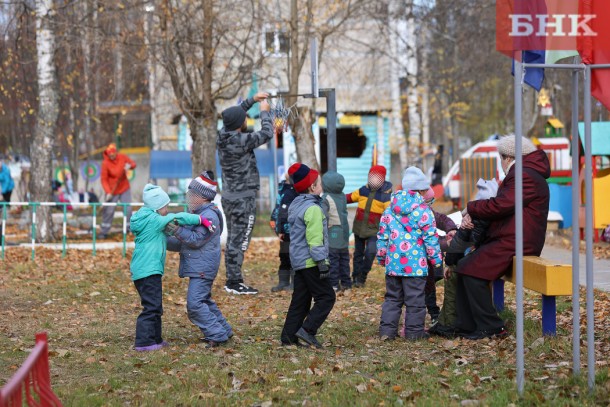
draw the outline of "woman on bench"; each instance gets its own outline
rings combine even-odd
[[[496,198],[468,202],[461,228],[473,228],[471,217],[491,221],[486,239],[476,251],[459,262],[456,271],[458,275],[458,283],[456,305],[457,313],[456,327],[463,337],[469,339],[481,339],[491,337],[508,335],[503,322],[494,307],[489,283],[499,278],[511,269],[516,246],[515,231],[515,135],[510,135],[499,139],[498,144],[502,168],[506,176],[499,188]],[[550,175],[550,163],[544,151],[538,150],[529,139],[522,138],[523,174],[523,222],[525,226],[523,236],[523,254],[539,256],[544,245],[549,207],[550,191],[546,180]]]

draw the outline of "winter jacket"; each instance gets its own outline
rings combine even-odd
[[[108,194],[119,195],[128,190],[130,186],[125,169],[125,165],[129,164],[132,169],[136,168],[136,163],[126,155],[117,152],[115,160],[111,160],[107,152],[104,152],[101,170],[101,181],[104,191]]]
[[[163,275],[166,255],[166,237],[164,233],[164,229],[168,223],[176,219],[180,224],[187,225],[197,225],[201,222],[199,215],[194,214],[182,213],[170,214],[163,216],[147,207],[141,207],[131,218],[131,230],[135,236],[135,247],[130,265],[132,280],[137,280],[157,274]]]
[[[321,197],[316,195],[308,194],[301,194],[293,201],[288,209],[288,222],[290,226],[291,235],[290,244],[290,259],[293,270],[297,270],[314,267],[321,261],[328,263],[329,253],[327,223],[327,219],[321,207]]]
[[[486,236],[486,233],[490,222],[478,219],[471,219],[474,225],[474,229],[459,229],[451,241],[445,257],[445,264],[449,266],[453,266],[457,265],[458,261],[464,257],[466,250],[472,247],[478,248]]]
[[[380,189],[373,191],[366,185],[355,191],[346,195],[347,204],[357,202],[358,206],[354,220],[353,227],[353,231],[354,235],[364,238],[368,238],[377,234],[379,227],[379,223],[381,216],[385,209],[389,206],[392,189],[392,183],[385,181]]]
[[[335,171],[325,173],[322,178],[323,188],[325,192],[322,196],[322,206],[328,219],[329,248],[333,249],[347,249],[348,247],[350,233],[348,220],[347,203],[343,189],[345,185],[345,180],[343,176]]]
[[[4,194],[14,190],[14,182],[10,174],[10,170],[6,164],[0,164],[0,183],[1,193]]]
[[[299,195],[295,190],[293,185],[285,181],[278,184],[278,194],[276,200],[276,205],[271,215],[271,221],[275,224],[274,228],[275,234],[284,234],[284,241],[289,241],[290,228],[288,222],[288,209],[293,200]]]
[[[259,174],[254,149],[266,143],[273,138],[274,134],[272,119],[269,112],[261,111],[260,115],[262,128],[259,132],[243,133],[239,130],[227,131],[224,127],[218,132],[217,144],[218,154],[222,172],[223,198],[233,200],[248,197],[255,197],[257,192],[260,188]],[[253,98],[249,98],[240,104],[245,111],[250,109],[255,102]]]
[[[511,269],[515,248],[515,166],[512,166],[498,190],[496,197],[468,202],[467,211],[473,219],[485,220],[490,222],[486,238],[478,249],[459,262],[456,272],[486,280],[496,280]],[[546,180],[550,175],[550,164],[546,154],[543,150],[537,150],[523,157],[523,255],[539,256],[544,245],[546,232],[550,195],[549,188]]]
[[[418,192],[402,190],[392,194],[390,206],[384,212],[381,218],[379,230],[377,237],[377,257],[380,264],[386,268],[386,275],[404,277],[418,277],[427,276],[429,262],[433,265],[440,265],[442,260],[434,216],[430,208],[425,204],[422,196]]]
[[[206,203],[199,208],[195,213],[208,219],[216,226],[216,230],[212,233],[207,228],[202,225],[180,227],[173,236],[167,238],[167,249],[171,251],[180,251],[180,258],[179,275],[181,278],[188,277],[197,277],[210,280],[214,280],[218,272],[221,259],[221,251],[220,238],[223,228],[223,218],[219,209],[212,203]]]
[[[447,233],[453,230],[457,230],[458,229],[453,220],[446,215],[438,212],[431,208],[432,211],[435,218],[437,229],[441,230]],[[447,243],[447,236],[439,237],[439,244],[442,252],[446,252],[449,246]]]

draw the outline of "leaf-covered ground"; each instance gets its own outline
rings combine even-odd
[[[320,333],[326,348],[320,351],[279,346],[279,336],[290,298],[288,293],[269,293],[276,280],[278,244],[256,241],[246,254],[245,280],[261,290],[258,296],[230,296],[222,290],[224,266],[215,285],[214,297],[237,333],[229,345],[215,350],[206,350],[200,340],[202,335],[187,319],[185,308],[186,281],[177,277],[178,256],[169,254],[164,282],[164,336],[172,345],[161,351],[143,354],[132,351],[135,319],[140,310],[139,299],[129,277],[129,260],[121,258],[121,251],[98,251],[97,256],[73,250],[62,260],[60,252],[38,249],[35,263],[30,261],[30,250],[12,248],[0,266],[0,383],[5,383],[27,356],[36,332],[46,330],[49,336],[53,388],[65,405],[332,405],[587,405],[607,405],[610,395],[608,360],[610,345],[609,299],[606,293],[596,293],[596,386],[593,394],[588,391],[586,379],[586,338],[584,300],[581,306],[582,336],[581,347],[582,374],[579,379],[572,376],[571,317],[571,298],[558,299],[558,337],[541,339],[539,299],[532,293],[526,294],[526,382],[524,399],[519,399],[515,382],[515,339],[473,341],[436,338],[416,343],[399,340],[387,343],[376,339],[384,286],[382,269],[375,267],[366,288],[340,293],[335,307]],[[514,334],[514,297],[509,290],[507,298],[508,312],[504,313],[510,332]],[[438,291],[442,299],[442,286],[439,282]]]

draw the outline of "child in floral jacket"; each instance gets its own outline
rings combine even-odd
[[[379,263],[386,268],[386,291],[380,323],[380,336],[382,340],[394,339],[398,332],[398,324],[402,310],[402,305],[405,304],[406,311],[405,326],[405,338],[409,340],[423,339],[429,336],[424,330],[424,323],[426,312],[424,292],[429,262],[436,268],[442,267],[442,260],[434,216],[431,210],[425,203],[422,195],[428,188],[397,191],[391,197],[390,205],[383,213],[377,238],[377,256]],[[404,185],[410,171],[417,170],[425,181],[423,171],[411,166],[405,172]],[[412,184],[417,188],[418,183]]]

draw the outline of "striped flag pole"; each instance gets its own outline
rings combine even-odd
[[[2,213],[3,211],[2,220],[1,243],[2,250],[1,257],[3,261],[5,257],[5,240],[6,226],[7,212],[6,203],[2,203]]]
[[[66,256],[66,249],[67,229],[67,204],[63,202],[63,223],[62,227],[63,231],[62,236],[62,258]]]
[[[35,258],[35,249],[36,227],[36,211],[38,203],[34,203],[30,202],[29,204],[32,208],[32,219],[31,238],[32,250],[31,255],[33,261]]]
[[[121,203],[123,207],[123,252],[122,257],[125,258],[126,256],[126,241],[127,231],[126,226],[127,228],[127,205],[129,204]]]
[[[96,257],[96,216],[98,203],[92,203],[92,255]]]
[[[376,142],[373,146],[372,159],[372,166],[378,165],[377,164],[377,145]]]

